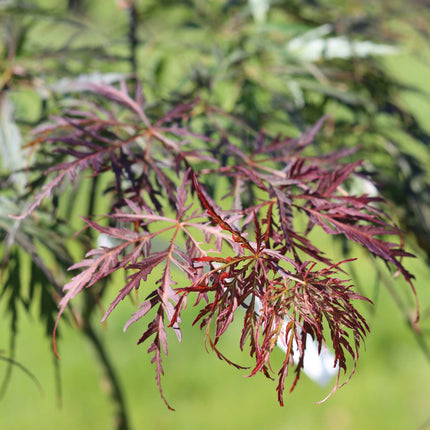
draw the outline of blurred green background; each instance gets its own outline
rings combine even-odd
[[[252,378],[218,360],[215,354],[205,352],[202,333],[192,325],[192,307],[183,324],[184,338],[181,344],[171,335],[163,382],[166,397],[176,411],[168,412],[159,395],[145,346],[134,347],[145,325],[134,325],[124,334],[122,329],[135,307],[127,301],[111,315],[105,327],[97,326],[102,314],[96,311],[91,315],[120,379],[132,428],[137,429],[406,429],[430,428],[430,364],[424,341],[429,332],[429,237],[430,96],[429,3],[425,1],[402,2],[330,1],[116,1],[38,1],[26,2],[4,0],[0,2],[1,44],[0,82],[2,102],[1,118],[3,130],[20,130],[2,134],[2,202],[15,203],[14,195],[22,192],[19,175],[10,176],[10,172],[26,165],[26,160],[10,156],[22,143],[30,140],[29,130],[68,104],[79,80],[118,82],[120,78],[136,75],[142,81],[150,108],[197,95],[239,117],[254,133],[260,129],[297,135],[327,111],[330,116],[316,151],[361,144],[356,156],[367,160],[383,195],[393,202],[388,211],[407,233],[408,248],[419,257],[406,265],[416,277],[416,287],[422,310],[421,332],[414,332],[409,321],[415,305],[407,286],[402,281],[386,286],[362,250],[348,250],[361,259],[354,266],[354,282],[376,305],[363,309],[372,330],[361,353],[357,370],[351,381],[324,404],[314,405],[326,396],[332,386],[319,387],[304,376],[282,409],[276,402],[275,383],[259,375]],[[78,328],[63,320],[61,324],[60,355],[61,406],[59,400],[53,353],[41,299],[49,284],[32,278],[30,261],[21,248],[18,252],[23,285],[11,287],[10,273],[2,266],[0,306],[0,356],[12,356],[38,379],[42,390],[20,369],[14,368],[10,382],[0,402],[0,429],[115,429],[108,389],[92,348]],[[239,329],[230,331],[223,343],[223,352],[246,365],[246,356],[237,351]],[[40,239],[36,238],[49,268],[61,277],[67,262],[54,261]],[[3,244],[2,256],[7,256],[6,241],[11,230],[4,203],[0,215]],[[69,252],[77,259],[83,252],[65,229]],[[121,279],[114,279],[102,301],[105,306],[121,285]],[[338,242],[327,244],[326,250],[343,259],[345,251]],[[295,51],[290,41],[305,40],[307,45]],[[8,372],[7,361],[0,361],[0,379]],[[368,54],[362,54],[358,44],[371,42]],[[31,301],[27,301],[32,284],[38,284]],[[80,201],[86,206],[85,189]],[[387,46],[398,49],[388,55]],[[95,204],[103,211],[101,198]],[[80,214],[78,206],[70,217]],[[328,57],[333,42],[336,50]],[[317,49],[322,39],[325,48]],[[13,114],[4,106],[13,106]],[[78,219],[72,227],[80,228]]]

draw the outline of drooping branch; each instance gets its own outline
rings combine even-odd
[[[323,118],[298,138],[280,137],[272,138],[264,133],[259,134],[252,149],[244,147],[235,135],[225,130],[219,136],[218,129],[202,134],[192,128],[195,107],[199,100],[179,104],[157,119],[148,114],[138,84],[134,99],[123,85],[118,88],[102,85],[90,85],[91,92],[126,114],[121,121],[115,119],[119,113],[95,107],[93,112],[73,111],[67,119],[57,119],[55,124],[41,130],[33,145],[49,145],[60,160],[47,170],[58,175],[43,186],[27,211],[20,218],[27,216],[62,183],[86,170],[96,177],[108,172],[113,172],[114,180],[111,211],[105,216],[108,226],[94,220],[91,213],[84,219],[90,232],[110,237],[116,243],[90,250],[82,261],[71,266],[70,270],[81,270],[65,286],[56,325],[69,303],[78,295],[119,271],[127,273],[127,279],[106,311],[103,322],[131,292],[144,288],[154,276],[158,277],[144,300],[125,326],[150,319],[138,342],[150,342],[148,350],[156,369],[156,379],[162,398],[170,409],[161,388],[162,355],[167,353],[167,329],[173,329],[181,341],[179,324],[189,296],[195,296],[200,309],[195,322],[205,329],[207,345],[222,359],[241,368],[219,350],[219,341],[230,326],[239,309],[244,309],[240,348],[249,345],[249,352],[255,363],[250,375],[261,372],[270,378],[272,351],[278,344],[286,354],[278,370],[278,401],[283,404],[284,382],[292,366],[296,375],[290,389],[295,386],[305,365],[307,345],[313,343],[319,352],[328,345],[334,350],[333,365],[338,371],[338,379],[332,392],[339,386],[340,371],[353,375],[359,355],[359,348],[369,328],[354,304],[356,300],[369,300],[355,292],[341,262],[336,262],[314,243],[308,234],[317,226],[328,236],[342,235],[394,267],[410,285],[414,293],[413,277],[403,265],[403,259],[411,256],[405,249],[399,230],[382,210],[375,206],[381,199],[350,195],[347,190],[350,179],[361,166],[361,162],[342,163],[342,158],[350,154],[348,149],[318,156],[306,154],[323,124]],[[218,199],[212,187],[214,175],[221,174],[231,186],[223,199]],[[175,287],[177,269],[185,275],[184,285]],[[295,218],[304,215],[307,226],[299,228]],[[348,369],[348,355],[354,359],[352,369]]]

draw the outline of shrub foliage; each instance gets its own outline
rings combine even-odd
[[[72,108],[36,130],[36,137],[28,146],[51,155],[31,204],[17,219],[27,218],[62,185],[82,175],[111,177],[105,191],[111,194],[111,206],[104,216],[92,214],[84,218],[87,228],[111,241],[88,252],[84,259],[68,268],[80,271],[65,286],[56,323],[74,297],[118,271],[126,272],[126,281],[104,314],[102,321],[134,290],[145,288],[145,298],[125,326],[144,320],[149,322],[137,343],[148,342],[161,395],[162,355],[167,353],[167,330],[172,329],[181,341],[181,316],[192,297],[199,309],[195,322],[206,332],[206,342],[220,358],[238,367],[219,350],[218,343],[235,317],[243,319],[239,347],[248,351],[254,362],[250,375],[262,372],[269,377],[277,371],[279,403],[283,404],[284,381],[290,368],[294,368],[293,390],[303,367],[307,342],[316,341],[319,351],[328,346],[335,351],[333,367],[338,367],[337,389],[340,372],[347,372],[349,354],[352,358],[352,375],[358,356],[358,347],[369,329],[364,318],[353,304],[357,300],[370,300],[357,293],[343,268],[345,261],[333,261],[309,235],[317,226],[327,235],[339,235],[362,246],[400,273],[413,289],[412,276],[403,266],[402,258],[412,256],[404,250],[399,230],[381,208],[379,197],[356,196],[348,192],[351,176],[364,174],[361,161],[344,162],[353,152],[347,149],[314,156],[310,148],[324,122],[324,117],[299,137],[272,136],[263,132],[252,136],[238,124],[231,128],[232,117],[197,100],[177,104],[160,116],[148,109],[139,83],[132,98],[124,82],[119,88],[100,84],[87,84],[88,108]],[[278,343],[284,344],[285,358],[275,372],[270,363],[271,354]],[[214,186],[217,180],[226,181],[224,186]],[[220,188],[225,188],[225,196],[216,195]]]

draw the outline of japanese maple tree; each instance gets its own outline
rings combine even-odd
[[[28,146],[37,154],[42,154],[46,172],[33,183],[32,202],[22,214],[15,214],[16,218],[30,217],[61,186],[82,176],[107,176],[110,209],[105,215],[83,214],[86,227],[99,236],[110,239],[87,253],[84,259],[71,266],[70,270],[78,272],[64,287],[55,328],[74,297],[118,271],[126,273],[126,280],[102,317],[104,322],[124,298],[142,288],[144,299],[125,325],[125,329],[135,323],[148,324],[137,343],[148,342],[160,392],[164,400],[161,384],[163,354],[167,354],[167,330],[173,330],[181,341],[181,317],[192,299],[198,310],[195,322],[206,334],[206,344],[222,359],[240,368],[219,349],[219,341],[236,317],[243,321],[239,347],[248,352],[254,362],[250,375],[262,372],[269,378],[276,372],[278,400],[283,406],[284,384],[290,370],[295,370],[290,390],[296,385],[304,365],[307,343],[315,342],[319,350],[334,349],[333,366],[339,373],[333,391],[340,385],[339,377],[349,371],[352,376],[359,354],[359,346],[370,328],[355,305],[356,301],[371,301],[357,293],[346,271],[345,261],[336,261],[312,240],[310,233],[318,227],[326,236],[340,236],[363,247],[402,276],[414,291],[412,276],[403,265],[403,258],[412,256],[404,248],[400,231],[384,211],[382,198],[351,194],[349,184],[352,177],[365,175],[360,161],[347,162],[351,149],[316,155],[312,144],[324,122],[324,117],[299,137],[274,136],[263,131],[253,136],[239,120],[199,100],[175,103],[168,109],[147,105],[139,83],[132,97],[124,82],[119,88],[98,84],[86,84],[87,104],[69,108],[36,131],[36,137]],[[281,344],[286,354],[277,369],[271,362],[272,351]]]

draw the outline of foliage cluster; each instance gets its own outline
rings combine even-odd
[[[107,227],[86,217],[87,227],[117,241],[115,245],[99,247],[88,252],[83,260],[68,269],[83,269],[65,285],[57,321],[73,297],[117,271],[127,271],[127,281],[107,310],[102,321],[159,266],[164,267],[155,287],[128,322],[126,328],[155,309],[155,315],[137,343],[143,342],[153,336],[148,352],[152,352],[161,394],[162,350],[167,353],[166,319],[181,340],[179,324],[189,293],[197,293],[196,303],[206,302],[195,321],[206,328],[206,340],[219,356],[232,364],[217,348],[218,341],[233,320],[237,310],[242,306],[246,309],[240,344],[242,350],[247,342],[256,364],[250,375],[261,371],[269,377],[271,370],[269,356],[278,341],[285,345],[286,353],[284,362],[279,370],[278,399],[283,404],[284,379],[296,357],[296,384],[304,363],[306,344],[311,339],[317,342],[319,351],[328,343],[323,324],[328,324],[332,348],[335,352],[334,367],[347,372],[346,352],[357,360],[360,341],[369,329],[365,321],[353,304],[353,299],[363,299],[341,275],[341,262],[334,262],[312,243],[308,236],[316,225],[329,235],[343,235],[394,266],[413,287],[410,275],[401,262],[402,258],[410,255],[398,244],[388,241],[384,237],[401,235],[385,213],[374,204],[381,198],[349,195],[344,184],[362,162],[342,164],[340,160],[352,151],[344,150],[318,156],[304,156],[304,152],[313,140],[323,120],[297,139],[281,136],[271,137],[262,132],[243,148],[244,132],[238,129],[236,135],[219,125],[219,110],[210,123],[207,111],[199,107],[199,101],[176,105],[159,119],[148,118],[141,89],[137,84],[135,98],[130,97],[124,84],[121,89],[89,83],[88,90],[120,106],[120,110],[106,110],[96,98],[85,111],[75,107],[39,129],[31,147],[40,147],[52,156],[45,177],[55,176],[43,185],[25,212],[15,219],[25,219],[64,182],[72,180],[89,169],[92,178],[107,173],[114,173],[114,186],[110,186],[112,206],[106,216],[109,220]],[[227,194],[219,203],[208,192],[219,174],[228,179]],[[187,275],[189,283],[174,289],[175,267]],[[294,224],[299,212],[303,215],[305,227],[302,232]],[[204,116],[204,135],[194,129],[201,121]]]

